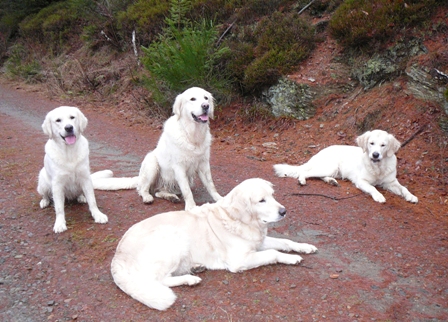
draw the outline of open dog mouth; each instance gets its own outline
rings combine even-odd
[[[67,145],[72,145],[76,143],[76,136],[72,134],[66,136],[65,137],[61,135],[61,136]]]
[[[196,116],[196,115],[192,113],[193,114],[191,114],[193,118],[196,122],[203,123],[207,123],[209,118],[208,114],[207,113],[201,114],[203,115]]]

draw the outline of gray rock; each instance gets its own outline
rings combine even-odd
[[[316,109],[312,103],[313,97],[313,93],[308,85],[304,84],[300,84],[282,77],[277,84],[269,88],[267,91],[263,92],[263,98],[271,108],[273,113],[276,117],[283,116],[290,116],[302,120],[308,119],[315,115]]]
[[[415,38],[411,40],[399,42],[394,46],[386,50],[384,53],[376,54],[359,68],[354,68],[352,72],[354,78],[358,79],[362,86],[367,90],[384,81],[387,81],[400,74],[404,69],[408,60],[412,57],[427,52],[427,50],[423,45],[420,39]]]

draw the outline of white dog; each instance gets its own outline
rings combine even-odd
[[[53,229],[56,234],[67,230],[64,209],[64,204],[66,197],[69,201],[77,198],[78,202],[88,203],[90,211],[96,223],[107,223],[108,217],[99,210],[97,206],[91,179],[89,163],[89,148],[88,141],[82,134],[87,125],[87,119],[77,107],[61,106],[51,111],[47,114],[42,126],[43,132],[50,137],[45,146],[44,166],[39,174],[37,191],[42,197],[40,204],[41,209],[49,206],[51,199],[53,199],[56,216],[55,224]],[[107,175],[107,172],[103,172],[102,175]]]
[[[315,253],[317,248],[309,244],[298,243],[285,239],[267,237],[267,224],[284,219],[287,210],[274,199],[272,184],[262,179],[248,179],[237,186],[227,195],[214,204],[206,204],[188,211],[175,211],[157,215],[133,225],[125,234],[118,245],[116,252],[111,264],[111,272],[115,282],[122,290],[135,299],[152,308],[162,310],[169,308],[177,298],[170,287],[185,285],[196,285],[202,280],[191,273],[209,269],[226,269],[232,272],[238,272],[269,264],[280,263],[293,265],[302,262],[302,256],[283,253],[276,250]]]
[[[173,106],[173,115],[165,122],[163,132],[155,149],[147,154],[141,165],[139,176],[131,178],[112,178],[93,180],[94,189],[103,190],[115,190],[136,188],[144,203],[152,203],[154,199],[151,193],[155,192],[155,196],[175,202],[181,201],[176,194],[181,193],[185,201],[185,210],[191,209],[196,206],[191,189],[197,174],[215,202],[222,197],[217,192],[212,179],[210,167],[210,147],[212,138],[210,133],[208,121],[213,117],[214,105],[212,94],[200,88],[193,87],[178,95]]]
[[[334,178],[348,179],[354,183],[357,188],[371,195],[374,200],[381,203],[386,201],[385,197],[374,187],[379,186],[403,197],[408,201],[414,203],[418,203],[418,198],[410,193],[407,188],[401,185],[396,178],[397,170],[396,171],[397,160],[395,154],[400,147],[400,143],[393,135],[381,130],[373,130],[365,133],[357,138],[356,141],[359,147],[338,145],[330,146],[322,150],[315,155],[306,163],[300,166],[293,166],[285,164],[280,164],[274,165],[274,169],[277,176],[298,178],[300,185],[306,185],[306,178],[320,178],[330,184],[339,185]]]

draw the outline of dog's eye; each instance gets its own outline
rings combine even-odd
[[[265,199],[261,199],[260,202],[261,203],[263,203],[267,201]]]
[[[370,142],[370,145],[374,145],[374,142]]]
[[[206,96],[203,98],[206,100],[208,100],[208,97]]]
[[[196,101],[196,99],[197,98],[193,97],[189,100],[194,101]]]
[[[73,119],[71,120],[75,119],[75,116],[71,116],[70,119]]]
[[[59,118],[54,121],[58,123],[61,122],[61,118],[60,120]]]
[[[385,144],[381,144],[381,147],[385,147],[386,145]]]

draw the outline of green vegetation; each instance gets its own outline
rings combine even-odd
[[[414,26],[427,20],[430,15],[444,0],[411,0],[407,1],[397,0],[346,0],[337,9],[331,19],[330,24],[330,31],[337,40],[346,47],[351,48],[374,48],[377,43],[385,43],[391,40],[394,36],[401,32],[403,28]]]
[[[26,48],[22,44],[17,44],[10,48],[10,55],[8,60],[6,61],[5,66],[6,73],[9,77],[13,78],[17,77],[25,80],[25,81],[30,83],[37,82],[39,79],[41,68],[40,64],[35,60],[31,60],[30,62],[25,62],[25,61],[29,55]]]
[[[147,47],[142,47],[145,55],[142,61],[144,65],[150,73],[149,86],[157,103],[168,106],[176,94],[192,86],[204,87],[217,94],[225,92],[228,85],[225,76],[217,70],[217,62],[229,49],[224,46],[215,46],[218,38],[218,32],[212,21],[204,20],[198,23],[192,23],[186,17],[185,13],[188,9],[188,1],[179,1],[173,0],[169,18],[165,19],[168,26],[159,34],[159,38]],[[167,96],[167,91],[172,94]]]
[[[379,49],[378,44],[390,46],[395,41],[415,35],[414,26],[425,24],[438,7],[446,4],[446,0],[315,0],[302,14],[298,13],[309,4],[310,0],[133,0],[0,0],[0,62],[6,75],[32,82],[55,82],[54,88],[60,88],[64,94],[83,95],[90,92],[104,96],[120,92],[120,84],[148,89],[153,107],[166,108],[176,94],[190,86],[202,86],[213,92],[218,99],[241,95],[251,98],[258,98],[264,90],[277,83],[280,77],[293,72],[313,51],[327,25],[332,36],[347,49],[361,49],[364,53]],[[324,18],[324,23],[316,27],[311,24],[314,17]],[[440,32],[446,25],[440,25],[433,32]],[[114,64],[114,60],[127,62],[121,65]]]
[[[244,34],[249,34],[250,36],[241,37],[228,41],[229,47],[233,49],[231,55],[238,58],[230,62],[228,67],[237,83],[238,87],[243,89],[244,93],[260,93],[260,91],[276,83],[281,76],[286,74],[292,70],[297,64],[308,56],[314,48],[314,31],[312,27],[295,13],[291,13],[283,14],[277,11],[270,16],[262,18],[251,35],[250,30],[244,30]],[[245,43],[241,38],[249,38]]]

